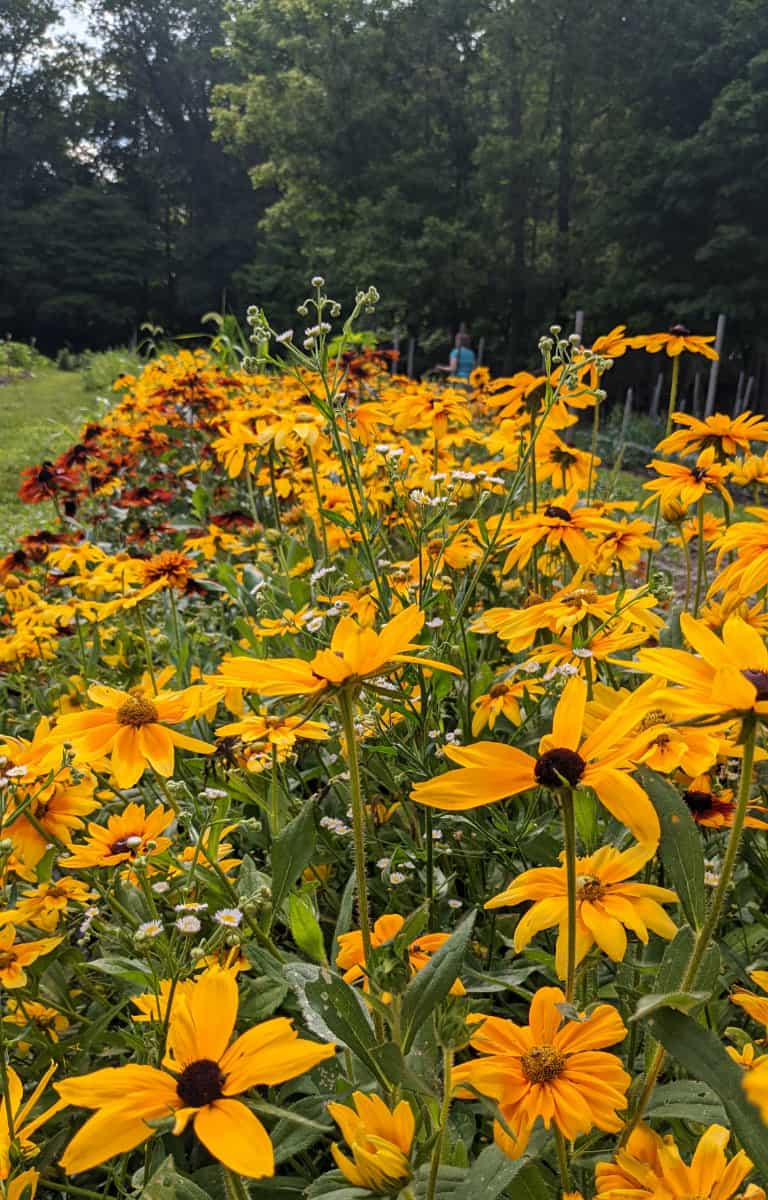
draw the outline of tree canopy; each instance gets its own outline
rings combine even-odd
[[[624,0],[430,0],[82,0],[93,34],[82,41],[61,32],[58,0],[5,0],[0,17],[0,329],[52,348],[63,343],[97,346],[128,339],[144,319],[177,333],[195,331],[205,310],[259,303],[288,325],[310,274],[323,272],[343,298],[358,285],[374,282],[383,296],[381,321],[410,335],[448,334],[463,322],[485,338],[491,360],[500,367],[519,362],[548,323],[586,310],[588,336],[620,321],[659,327],[678,321],[709,331],[721,310],[729,317],[729,343],[743,369],[756,373],[765,360],[762,318],[768,291],[768,8],[758,0]]]

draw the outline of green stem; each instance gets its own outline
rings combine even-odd
[[[270,482],[270,486],[275,524],[275,528],[278,532],[282,532],[279,503],[277,492],[274,458],[274,452],[272,444],[270,444],[268,463]]]
[[[323,548],[324,560],[326,565],[329,561],[329,554],[327,538],[326,522],[323,513],[323,507],[316,465],[311,449],[308,449],[308,456],[312,477],[313,486],[318,510],[318,517]]]
[[[692,563],[689,543],[685,536],[682,526],[680,526],[680,533],[685,563],[686,575],[686,581],[684,605],[684,611],[688,612],[690,603],[692,582]]]
[[[672,425],[672,420],[675,410],[678,389],[680,362],[680,357],[678,354],[673,360],[667,416],[665,431],[665,438],[670,436]]]
[[[148,673],[150,677],[154,694],[157,695],[158,689],[152,661],[152,657],[146,630],[142,608],[140,602],[136,607],[137,616],[140,630],[140,634],[144,649]]]
[[[571,1191],[570,1171],[569,1167],[567,1150],[564,1137],[559,1129],[555,1126],[555,1140],[558,1162],[558,1166],[562,1184],[563,1192],[567,1193]]]
[[[697,517],[698,530],[697,545],[697,560],[696,583],[693,613],[694,618],[698,616],[701,599],[701,595],[704,578],[705,557],[704,524],[704,497],[698,500]]]
[[[443,1048],[443,1097],[439,1121],[440,1125],[431,1156],[430,1171],[426,1195],[426,1200],[434,1200],[437,1196],[437,1187],[444,1137],[447,1124],[452,1094],[453,1049]]]
[[[757,723],[754,715],[750,713],[744,717],[742,727],[743,753],[741,771],[736,808],[717,887],[708,913],[697,935],[692,952],[679,988],[680,992],[687,992],[694,988],[703,957],[719,925],[727,893],[737,859],[742,834],[749,804],[755,749]],[[625,1145],[632,1132],[641,1119],[649,1102],[665,1057],[664,1047],[657,1046],[635,1109],[622,1134],[620,1145]]]
[[[249,1193],[241,1177],[222,1165],[225,1192],[227,1200],[249,1200]]]
[[[594,464],[597,453],[600,416],[600,402],[596,397],[593,413],[593,420],[591,442],[591,454],[589,466],[586,503],[588,506],[591,502],[594,472]]]
[[[353,696],[350,688],[343,688],[338,692],[345,746],[345,754],[350,777],[350,795],[352,812],[354,859],[359,916],[365,968],[368,972],[372,948],[366,873],[365,836],[365,815],[357,749],[357,736],[354,723]]]
[[[576,881],[576,829],[573,796],[570,789],[564,789],[560,794],[563,822],[567,893],[568,906],[567,911],[567,938],[565,994],[566,1002],[573,1003],[575,983],[576,959],[577,888]]]
[[[270,815],[271,830],[273,838],[277,836],[279,832],[279,800],[278,783],[277,760],[277,750],[275,746],[272,747],[272,755],[270,789]]]

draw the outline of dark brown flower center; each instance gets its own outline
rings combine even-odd
[[[602,899],[606,890],[599,878],[592,876],[582,876],[577,878],[577,895],[579,899],[589,901],[596,901]]]
[[[586,763],[578,753],[570,749],[564,748],[554,748],[544,753],[537,758],[534,770],[535,779],[540,785],[552,789],[558,789],[568,786],[574,787],[578,785],[586,769]]]
[[[141,838],[137,835],[124,835],[110,845],[110,855],[135,854],[137,846],[141,844]]]
[[[185,1106],[197,1108],[211,1103],[223,1096],[222,1088],[226,1077],[221,1073],[218,1062],[208,1059],[202,1059],[190,1063],[181,1074],[176,1083],[177,1093]]]
[[[691,812],[695,814],[703,814],[707,812],[712,808],[713,802],[713,798],[711,794],[703,791],[693,791],[689,790],[684,793],[682,798]]]
[[[755,687],[757,693],[756,698],[757,701],[764,701],[768,700],[768,671],[756,669],[749,669],[742,671],[742,675]]]
[[[158,721],[158,713],[154,704],[142,696],[133,696],[128,699],[117,709],[116,718],[119,724],[137,728]]]
[[[17,956],[13,951],[6,951],[4,952],[0,952],[0,970],[3,970],[9,967],[15,962],[16,962]]]
[[[685,337],[690,335],[690,331],[684,324],[679,323],[669,327],[669,333],[676,336]]]
[[[535,1045],[526,1054],[521,1057],[521,1065],[523,1073],[529,1082],[538,1084],[552,1081],[560,1075],[566,1064],[566,1057],[553,1046],[548,1044]]]
[[[510,690],[507,684],[503,683],[498,683],[493,685],[489,690],[489,696],[493,699],[501,698],[507,694]]]
[[[544,516],[566,522],[571,522],[572,518],[571,514],[566,510],[558,506],[552,505],[548,505],[544,511]]]

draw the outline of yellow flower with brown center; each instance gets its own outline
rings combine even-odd
[[[643,349],[652,354],[664,349],[668,357],[677,357],[685,351],[703,356],[714,361],[719,357],[712,344],[715,340],[714,335],[693,335],[682,323],[671,327],[668,332],[633,336],[627,339],[627,344],[632,348]]]
[[[749,453],[751,441],[768,441],[768,421],[747,411],[734,417],[727,414],[715,413],[702,419],[686,413],[674,413],[672,417],[673,422],[684,427],[664,438],[656,447],[660,453],[667,456],[688,454],[712,447],[717,451],[720,461],[733,456],[739,451]]]
[[[415,606],[410,606],[387,623],[379,633],[360,625],[350,617],[342,617],[334,630],[329,649],[318,651],[310,661],[293,658],[257,659],[231,656],[224,659],[216,675],[206,677],[212,684],[241,687],[264,696],[315,695],[326,690],[348,686],[361,687],[372,677],[387,673],[406,663],[461,674],[456,667],[419,656],[412,652],[422,649],[412,641],[422,628],[425,620],[424,614]]]
[[[724,623],[721,639],[704,623],[683,612],[680,618],[680,627],[685,639],[695,652],[663,647],[639,650],[636,657],[638,670],[678,685],[669,695],[678,712],[687,718],[715,724],[733,718],[754,715],[764,720],[768,718],[768,648],[758,632],[738,616],[732,616]]]
[[[106,1068],[55,1085],[64,1103],[96,1110],[66,1148],[60,1162],[67,1175],[87,1170],[146,1142],[155,1132],[149,1122],[171,1116],[175,1118],[174,1132],[179,1135],[192,1119],[195,1134],[214,1157],[235,1173],[255,1179],[274,1175],[274,1153],[267,1131],[250,1109],[236,1097],[254,1087],[279,1084],[305,1073],[335,1053],[335,1046],[300,1039],[288,1018],[276,1018],[252,1027],[230,1044],[237,1017],[239,988],[232,973],[214,967],[198,979],[172,1006],[163,1069],[137,1064]]]
[[[8,989],[22,988],[28,982],[25,968],[41,957],[51,952],[63,939],[59,937],[47,938],[26,942],[16,941],[16,927],[10,922],[0,932],[0,985]]]
[[[25,1029],[30,1028],[38,1032],[43,1039],[56,1043],[59,1039],[59,1034],[65,1032],[69,1027],[69,1022],[66,1016],[54,1008],[28,998],[18,1001],[10,996],[6,1006],[7,1010],[3,1020],[8,1023]],[[27,1053],[31,1048],[31,1042],[24,1040],[16,1043],[15,1048],[21,1053]]]
[[[64,878],[42,884],[23,893],[15,908],[0,913],[0,926],[12,921],[17,924],[30,924],[46,932],[52,932],[57,926],[59,921],[67,912],[71,904],[85,904],[96,895],[83,881]]]
[[[331,1148],[334,1160],[348,1182],[355,1187],[368,1189],[378,1194],[400,1191],[410,1177],[409,1157],[415,1130],[414,1116],[409,1104],[403,1099],[391,1110],[380,1097],[355,1091],[352,1096],[353,1107],[338,1103],[327,1103],[327,1110],[339,1126],[352,1154],[351,1160],[334,1142]]]
[[[528,1025],[522,1026],[503,1018],[473,1014],[468,1021],[481,1023],[470,1044],[483,1056],[458,1066],[453,1073],[459,1098],[472,1099],[471,1088],[496,1102],[503,1122],[494,1122],[494,1141],[513,1160],[524,1154],[533,1125],[540,1116],[547,1128],[553,1124],[570,1141],[596,1127],[606,1132],[617,1132],[623,1125],[617,1112],[626,1108],[626,1091],[631,1080],[617,1056],[604,1052],[604,1048],[623,1040],[627,1031],[615,1009],[603,1004],[578,1020],[565,1020],[559,1007],[566,1000],[560,987],[539,988],[531,1004]]]
[[[415,802],[450,811],[463,811],[496,802],[537,787],[543,787],[556,792],[564,788],[591,788],[607,810],[642,842],[658,844],[660,829],[657,813],[646,793],[631,776],[633,744],[627,735],[643,715],[632,694],[610,714],[594,732],[583,738],[587,686],[584,680],[573,676],[566,685],[553,715],[552,732],[541,739],[536,759],[515,747],[501,743],[481,742],[465,747],[445,746],[445,756],[460,764],[460,768],[414,786],[410,796]]]
[[[685,1163],[672,1136],[662,1137],[644,1125],[639,1125],[632,1133],[625,1148],[619,1149],[610,1163],[598,1163],[595,1176],[597,1189],[595,1200],[624,1200],[631,1196],[633,1200],[731,1200],[752,1169],[752,1163],[744,1151],[740,1151],[728,1161],[724,1153],[731,1136],[730,1131],[719,1125],[711,1125],[701,1137],[689,1165]],[[759,1187],[750,1184],[738,1200],[765,1200],[765,1192]]]
[[[475,737],[487,726],[492,732],[499,716],[502,715],[513,724],[519,724],[521,719],[520,701],[543,694],[544,690],[543,686],[528,678],[515,680],[501,679],[494,683],[487,692],[475,698],[472,703],[473,714],[472,733]]]
[[[701,500],[707,495],[717,492],[731,509],[734,505],[724,482],[730,473],[730,467],[715,462],[715,450],[710,446],[698,455],[695,465],[691,466],[654,459],[649,465],[660,477],[643,484],[643,488],[653,493],[645,502],[644,507],[658,500],[665,505],[677,500],[687,508]]]
[[[137,856],[151,856],[161,854],[170,844],[170,839],[161,835],[173,819],[173,813],[160,807],[155,808],[147,815],[143,806],[131,801],[122,813],[110,815],[105,827],[89,821],[87,832],[89,837],[84,844],[74,846],[71,855],[61,860],[61,866],[71,869],[98,867],[111,867],[134,861]]]
[[[675,936],[677,928],[660,904],[677,902],[677,894],[670,889],[629,881],[654,855],[656,846],[652,843],[637,845],[621,853],[613,846],[604,846],[590,856],[577,859],[576,964],[580,963],[595,943],[616,963],[626,955],[627,943],[625,928],[636,934],[645,945],[649,939],[649,930],[667,939]],[[562,866],[535,868],[522,873],[509,887],[486,903],[484,907],[491,910],[533,900],[533,905],[517,924],[513,947],[519,954],[538,932],[554,925],[559,926],[555,957],[556,972],[561,979],[566,977],[568,902],[566,868]]]
[[[174,550],[165,550],[141,562],[141,569],[144,585],[156,585],[155,590],[159,590],[163,587],[170,587],[183,592],[190,582],[191,572],[195,565],[193,561],[181,552]]]
[[[172,775],[174,768],[174,748],[183,748],[199,754],[210,754],[214,748],[210,744],[167,727],[185,721],[195,710],[194,697],[187,694],[197,689],[187,689],[181,692],[160,691],[155,696],[140,690],[128,692],[96,683],[88,689],[88,696],[99,708],[66,715],[59,720],[53,736],[60,742],[71,742],[77,762],[91,762],[108,755],[117,786],[121,788],[133,787],[149,764],[163,778]]]

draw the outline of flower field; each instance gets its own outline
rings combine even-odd
[[[57,458],[23,470],[20,498],[54,503],[57,524],[24,537],[1,562],[0,911],[0,1195],[6,1200],[61,1197],[232,1198],[618,1200],[764,1200],[768,1174],[768,820],[765,730],[768,719],[768,509],[759,506],[768,477],[768,420],[750,414],[697,417],[675,411],[681,361],[714,355],[710,337],[612,331],[588,349],[556,328],[540,342],[541,370],[437,385],[393,374],[387,353],[353,348],[354,321],[377,301],[370,288],[331,342],[339,309],[315,279],[304,337],[274,331],[261,310],[249,310],[253,358],[182,350],[117,381],[114,407]],[[616,498],[616,474],[596,457],[605,372],[624,354],[656,354],[669,370],[669,411],[640,501]]]

